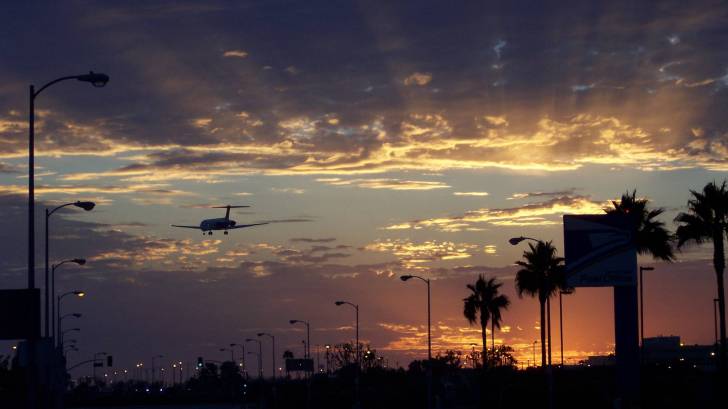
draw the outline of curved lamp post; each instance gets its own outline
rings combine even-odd
[[[336,301],[335,304],[336,306],[349,305],[355,309],[356,337],[356,371],[355,388],[355,392],[356,408],[361,407],[360,400],[360,390],[359,392],[360,384],[361,360],[361,351],[359,339],[359,305],[346,301]]]
[[[428,339],[428,354],[427,379],[428,409],[432,409],[433,405],[432,386],[432,367],[431,362],[432,358],[431,341],[431,301],[430,280],[416,275],[403,275],[399,278],[404,282],[414,278],[418,279],[426,283],[427,287],[427,317]]]
[[[29,90],[29,153],[28,170],[29,174],[28,183],[28,190],[29,194],[28,205],[28,288],[31,289],[35,288],[35,219],[34,214],[35,210],[34,185],[34,128],[35,116],[34,112],[35,100],[45,89],[59,82],[74,79],[83,82],[91,83],[95,87],[103,87],[108,83],[109,79],[108,75],[101,73],[95,73],[91,71],[87,74],[60,77],[41,86],[36,92],[34,85],[30,85]]]
[[[56,317],[57,325],[57,330],[58,346],[62,348],[63,346],[63,338],[61,332],[62,331],[60,318],[61,316],[61,302],[63,298],[70,295],[74,295],[80,298],[85,297],[85,292],[80,290],[76,290],[74,291],[70,291],[58,296],[56,305],[57,305]]]
[[[261,358],[261,354],[258,352],[252,351],[248,351],[247,354],[250,355],[254,355],[256,356],[259,363],[260,365]],[[260,368],[259,370],[259,377],[262,378],[262,374],[260,372]]]
[[[69,313],[71,314],[66,314],[62,316],[58,319],[59,325],[60,326],[64,319],[69,318],[79,318],[83,315],[79,313]],[[76,340],[67,340],[69,341],[65,341],[65,343],[72,342],[70,341],[76,342]]]
[[[75,202],[67,203],[56,207],[52,209],[46,208],[45,211],[45,267],[44,265],[45,275],[45,336],[48,337],[54,332],[52,330],[49,334],[49,303],[52,303],[52,299],[56,295],[52,293],[49,298],[49,217],[59,209],[69,206],[76,206],[86,211],[90,211],[95,207],[95,203],[87,201],[77,201]],[[50,317],[54,316],[52,311],[51,311]]]
[[[220,348],[219,350],[220,352],[224,352],[229,351],[231,354],[231,362],[235,363],[234,350],[233,348],[227,349],[229,348]]]
[[[306,321],[302,320],[293,319],[288,322],[292,325],[294,325],[298,323],[305,324],[307,329],[307,338],[305,352],[305,358],[310,358],[310,323]]]
[[[56,295],[55,290],[55,270],[64,264],[69,263],[74,263],[81,266],[86,264],[86,260],[82,258],[75,258],[71,259],[64,260],[51,266],[51,278],[50,283],[51,299],[54,300]],[[57,317],[56,309],[56,305],[55,301],[51,301],[51,317]],[[52,325],[52,333],[55,334],[56,332],[55,323],[55,319]],[[48,284],[46,281],[46,297],[48,294]],[[46,301],[46,309],[48,305]],[[46,310],[46,318],[48,316]],[[47,260],[46,263],[47,266]]]
[[[229,344],[230,348],[234,348],[236,346],[241,347],[243,356],[242,361],[242,370],[244,375],[247,376],[246,367],[246,356],[245,345],[243,344],[242,344],[233,343]]]
[[[258,339],[248,338],[244,340],[246,341],[244,342],[254,342],[258,344],[259,350],[258,355],[257,353],[258,359],[258,366],[259,378],[261,379],[263,378],[262,359],[262,342]]]
[[[61,332],[60,337],[61,347],[63,347],[63,340],[66,334],[70,332],[79,332],[82,330],[79,328],[70,328],[72,329],[68,329]]]
[[[269,333],[264,333],[262,332],[257,334],[258,337],[267,336],[271,339],[272,343],[272,362],[271,366],[272,370],[272,378],[274,382],[276,378],[276,365],[275,344],[275,336]]]
[[[160,358],[164,358],[164,356],[160,354],[161,355],[156,355],[151,358],[151,367],[152,375],[151,380],[153,384],[156,380],[155,363],[155,359]]]

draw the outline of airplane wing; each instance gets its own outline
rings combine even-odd
[[[180,225],[171,225],[172,227],[187,228],[195,229],[200,230],[200,226],[196,226]]]
[[[236,229],[249,227],[253,226],[269,224],[266,222],[262,223],[248,224],[238,225],[234,226],[227,229]]]

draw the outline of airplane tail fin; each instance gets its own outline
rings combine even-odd
[[[235,208],[247,208],[251,206],[237,206],[227,205],[225,206],[214,206],[211,208],[225,208],[226,210],[225,220],[229,220],[230,209]]]

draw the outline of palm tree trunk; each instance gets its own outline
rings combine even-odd
[[[552,362],[552,349],[551,326],[551,316],[550,301],[550,297],[548,297],[546,302],[547,312],[547,332],[548,354],[548,365],[551,366]]]
[[[545,315],[545,300],[543,297],[539,297],[540,305],[540,326],[541,348],[541,355],[542,367],[546,367],[546,348],[545,344],[546,338]]]
[[[491,349],[493,353],[493,356],[495,356],[495,344],[494,337],[495,329],[494,325],[495,323],[492,319],[491,326],[491,341],[492,339],[491,345]]]
[[[723,236],[723,229],[719,228],[714,234],[713,240],[714,248],[714,266],[717,278],[718,302],[720,330],[719,370],[724,376],[726,373],[727,364],[726,347],[726,329],[725,312],[724,279],[723,275],[725,267],[725,260]]]
[[[482,325],[481,323],[483,350],[482,348],[483,354],[482,358],[483,362],[483,368],[485,369],[487,366],[487,334],[486,332],[487,324],[483,323]]]

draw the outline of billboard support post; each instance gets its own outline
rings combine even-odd
[[[640,394],[640,362],[638,292],[637,285],[637,253],[634,241],[634,220],[626,215],[607,214],[603,215],[564,215],[564,239],[567,280],[571,287],[613,287],[617,400],[615,407],[630,407],[638,402]]]

